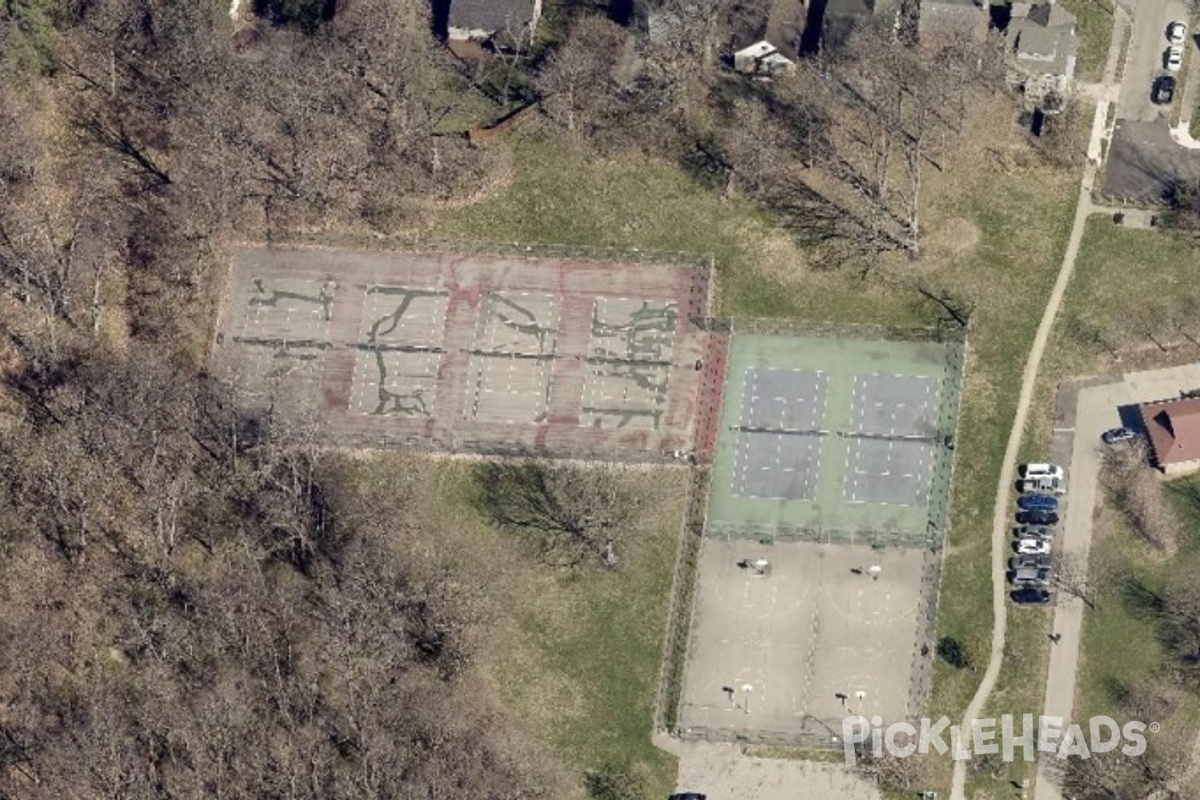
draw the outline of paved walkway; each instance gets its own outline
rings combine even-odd
[[[865,781],[859,772],[842,764],[804,760],[746,757],[741,745],[698,742],[671,741],[658,744],[679,757],[678,791],[702,792],[710,800],[841,800],[883,800],[875,784]]]
[[[1186,366],[1128,374],[1119,381],[1080,389],[1076,403],[1069,477],[1071,511],[1066,516],[1056,546],[1065,557],[1078,564],[1087,564],[1090,550],[1093,517],[1102,457],[1099,435],[1105,430],[1122,424],[1117,410],[1120,406],[1177,397],[1181,389],[1200,387],[1200,363]],[[1054,631],[1063,638],[1051,649],[1042,714],[1072,720],[1080,651],[1086,607],[1078,598],[1059,592],[1054,617]],[[1038,766],[1034,800],[1062,800],[1062,795],[1048,774],[1049,761],[1041,760]]]
[[[1007,586],[1006,579],[1011,507],[1011,488],[1015,481],[1015,466],[1045,346],[1072,274],[1088,218],[1094,211],[1091,196],[1099,164],[1100,139],[1105,134],[1107,109],[1102,102],[1097,108],[1088,149],[1089,159],[1082,178],[1073,226],[1058,276],[1044,311],[1025,366],[1016,413],[1006,449],[994,506],[992,562],[993,600],[993,634],[988,665],[982,681],[962,720],[962,730],[969,730],[982,711],[996,684],[1003,662],[1007,617]],[[1130,22],[1122,6],[1117,8],[1103,82],[1107,88],[1114,85],[1125,28]],[[965,800],[966,761],[955,761],[951,789],[951,800]]]

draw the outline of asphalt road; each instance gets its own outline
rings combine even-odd
[[[1150,91],[1155,76],[1166,73],[1164,67],[1164,54],[1169,45],[1166,35],[1167,25],[1172,21],[1190,19],[1186,4],[1180,0],[1138,0],[1118,105],[1117,117],[1124,120],[1145,122],[1168,119],[1171,106],[1156,106],[1151,102]],[[1186,58],[1196,57],[1194,41],[1187,45],[1193,51]]]

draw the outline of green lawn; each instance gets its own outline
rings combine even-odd
[[[939,660],[935,669],[932,715],[958,718],[976,689],[989,655],[992,623],[990,558],[993,506],[1002,460],[1013,418],[1025,359],[1066,245],[1075,198],[1070,176],[1046,172],[1042,189],[1027,178],[994,179],[987,193],[970,201],[969,212],[981,225],[981,245],[959,272],[964,275],[989,276],[994,283],[981,298],[977,329],[971,337],[956,455],[950,546],[944,562],[938,636],[956,638],[980,667],[979,671],[956,670]]]
[[[1200,490],[1200,477],[1192,477],[1166,483],[1164,490],[1172,497],[1183,535],[1180,552],[1170,559],[1153,550],[1124,526],[1121,520],[1110,517],[1104,527],[1109,532],[1094,547],[1089,580],[1096,589],[1096,608],[1085,617],[1084,639],[1076,698],[1079,717],[1105,714],[1120,719],[1130,717],[1123,698],[1129,691],[1148,686],[1163,688],[1169,686],[1170,655],[1160,639],[1161,623],[1144,598],[1161,592],[1173,576],[1194,568],[1200,561],[1200,507],[1179,489]],[[1191,742],[1200,730],[1200,698],[1188,691],[1177,692],[1179,708],[1164,719],[1142,720],[1161,723],[1165,732],[1181,741]]]
[[[617,160],[591,161],[568,145],[545,138],[536,120],[519,128],[501,145],[512,162],[512,181],[494,195],[478,203],[446,214],[432,233],[444,237],[679,251],[714,255],[720,277],[718,303],[724,313],[756,317],[799,317],[809,319],[911,325],[925,320],[909,296],[898,297],[876,282],[863,282],[837,271],[822,271],[804,257],[763,211],[743,200],[722,201],[717,193],[698,185],[674,165],[633,156]]]
[[[1094,82],[1102,78],[1112,33],[1113,21],[1112,0],[1062,0],[1062,6],[1077,17],[1076,29],[1078,46],[1077,78],[1083,81]]]
[[[625,479],[643,495],[645,512],[627,539],[620,571],[589,569],[576,574],[540,567],[504,534],[492,528],[477,513],[471,467],[447,461],[437,466],[439,527],[461,530],[486,552],[509,551],[502,558],[509,562],[506,585],[496,587],[504,606],[484,672],[504,706],[526,721],[533,734],[551,746],[581,781],[584,771],[614,766],[641,777],[650,797],[665,797],[675,789],[676,759],[651,745],[650,737],[675,554],[681,520],[686,476],[682,470],[660,470],[652,473],[632,472]]]
[[[1048,364],[1058,375],[1085,374],[1112,362],[1114,351],[1132,347],[1159,353],[1158,345],[1191,344],[1186,337],[1199,338],[1200,285],[1194,275],[1200,254],[1192,242],[1158,229],[1131,229],[1115,224],[1108,216],[1098,215],[1091,218],[1080,250],[1077,268],[1054,333],[1054,346],[1048,350]],[[1157,300],[1152,303],[1142,296],[1142,287],[1152,290]]]

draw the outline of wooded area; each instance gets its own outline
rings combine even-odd
[[[352,0],[331,13],[326,2],[256,1],[256,35],[240,37],[225,4],[163,0],[8,0],[0,8],[0,361],[5,368],[0,450],[0,559],[4,570],[0,696],[0,795],[15,797],[323,797],[534,798],[562,796],[563,768],[468,677],[493,602],[487,589],[417,545],[428,523],[412,493],[361,489],[348,459],[323,451],[315,424],[276,407],[250,408],[209,374],[206,356],[219,283],[231,242],[328,235],[391,235],[418,232],[436,204],[466,199],[502,166],[498,149],[472,145],[465,132],[535,102],[547,132],[602,158],[634,150],[684,166],[698,183],[758,202],[823,264],[869,269],[882,252],[921,255],[922,191],[972,99],[1000,91],[1000,43],[919,50],[885,24],[860,26],[840,48],[768,83],[733,76],[721,64],[732,41],[761,25],[770,5],[762,0],[664,0],[653,5],[678,19],[673,35],[654,41],[603,3],[547,3],[547,37],[474,70],[455,62],[433,35],[428,5],[421,0]],[[527,470],[482,471],[484,511],[553,567],[621,569],[623,530],[635,508],[614,484],[537,464]],[[631,794],[618,771],[588,778],[597,795]],[[595,514],[597,502],[619,507],[616,514]],[[482,98],[490,113],[471,119]]]

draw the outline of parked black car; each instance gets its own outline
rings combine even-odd
[[[684,793],[678,793],[670,796],[669,800],[706,800],[706,795],[694,792],[686,792]]]
[[[1044,526],[1055,525],[1059,523],[1059,517],[1057,513],[1053,511],[1039,510],[1031,510],[1029,511],[1021,511],[1016,515],[1017,522],[1023,525],[1040,525]]]
[[[1119,427],[1104,432],[1101,438],[1104,443],[1110,445],[1117,443],[1131,440],[1137,437],[1137,433],[1131,429],[1123,427]]]
[[[1021,588],[1011,592],[1010,597],[1014,603],[1021,605],[1046,605],[1052,600],[1052,593],[1046,589],[1036,588]]]
[[[1152,85],[1151,99],[1153,103],[1161,105],[1169,104],[1172,102],[1176,84],[1175,77],[1168,75],[1163,75],[1156,78]]]

